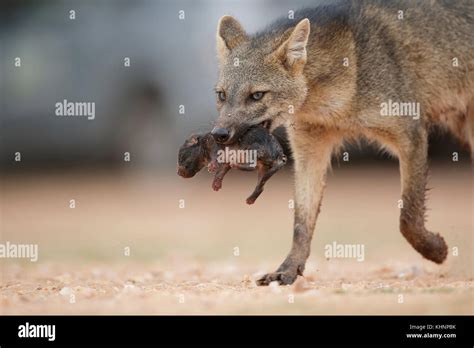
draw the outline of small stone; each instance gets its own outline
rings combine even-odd
[[[125,284],[122,290],[123,293],[130,294],[135,294],[141,291],[140,290],[137,286],[136,286],[132,284]]]
[[[91,288],[87,287],[77,286],[74,289],[74,291],[82,295],[87,297],[91,297],[95,292],[95,290]]]
[[[343,283],[341,285],[342,290],[346,290],[345,291],[351,288],[351,284]]]
[[[251,277],[247,274],[246,273],[243,277],[242,282],[245,284],[251,283],[252,281]]]
[[[63,296],[68,296],[72,294],[73,292],[71,288],[67,287],[63,287],[60,291],[59,294]]]
[[[281,291],[280,286],[278,281],[272,281],[271,283],[270,281],[269,287],[273,293],[281,293]]]

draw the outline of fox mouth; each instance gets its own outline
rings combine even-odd
[[[260,123],[260,125],[268,130],[270,130],[272,124],[272,120],[268,119]]]

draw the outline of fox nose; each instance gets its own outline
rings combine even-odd
[[[219,143],[223,143],[227,141],[229,139],[230,133],[227,128],[219,128],[215,127],[211,132],[211,134],[215,140]]]

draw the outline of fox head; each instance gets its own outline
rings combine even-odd
[[[219,77],[215,88],[217,104],[219,115],[212,133],[217,143],[230,144],[234,142],[253,125],[262,124],[271,131],[289,119],[292,113],[302,105],[307,95],[307,86],[303,71],[306,61],[306,48],[310,31],[310,23],[308,19],[304,19],[278,36],[266,34],[258,34],[254,36],[247,35],[238,21],[230,16],[224,16],[219,21],[217,31],[217,50],[219,65]]]

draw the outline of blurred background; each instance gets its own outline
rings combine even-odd
[[[234,0],[226,1],[171,1],[161,0],[117,1],[113,0],[85,1],[2,1],[1,43],[2,73],[1,78],[3,104],[1,118],[2,140],[0,159],[3,169],[15,169],[19,166],[12,161],[15,152],[22,152],[22,166],[69,168],[75,166],[91,165],[105,167],[123,163],[123,151],[132,153],[134,165],[166,171],[175,167],[176,149],[190,132],[209,130],[216,116],[214,86],[217,74],[215,47],[215,32],[218,19],[224,14],[231,14],[240,20],[248,32],[254,32],[289,11],[315,4],[315,1]],[[55,103],[62,100],[96,102],[96,119],[91,121],[81,118],[54,116]],[[441,158],[461,149],[447,136],[435,135],[432,142],[432,158]],[[351,157],[378,161],[380,156],[370,147],[351,149]],[[15,67],[15,58],[21,58],[21,67]],[[130,61],[130,67],[123,66],[127,57]],[[184,114],[180,113],[180,105],[184,105]],[[180,11],[184,11],[184,19],[180,19]],[[76,19],[70,19],[72,10]]]
[[[41,264],[45,263],[46,271],[26,262],[19,263],[34,273],[25,278],[25,268],[17,268],[18,260],[7,260],[8,266],[3,265],[2,284],[35,284],[49,279],[64,285],[67,281],[55,279],[66,271],[55,271],[57,264],[107,264],[144,262],[150,270],[167,268],[167,273],[149,273],[155,283],[176,278],[180,281],[205,274],[208,263],[225,264],[221,268],[234,275],[229,281],[239,282],[245,273],[272,271],[283,259],[291,244],[293,182],[290,165],[272,178],[254,207],[244,203],[256,183],[256,173],[229,173],[219,194],[211,191],[211,176],[204,172],[189,181],[175,175],[177,149],[191,132],[210,130],[216,117],[214,88],[217,72],[215,33],[218,19],[226,13],[239,19],[248,32],[254,32],[290,11],[314,4],[318,1],[233,0],[225,1],[118,0],[48,1],[3,0],[0,5],[0,96],[1,100],[0,139],[0,240],[22,243],[39,243]],[[313,254],[307,272],[317,278],[350,277],[355,272],[350,266],[342,276],[324,257],[324,245],[333,241],[365,244],[369,264],[387,266],[396,274],[416,266],[431,275],[441,273],[472,280],[472,173],[468,153],[445,134],[437,133],[431,139],[432,175],[428,225],[445,235],[449,244],[461,248],[461,256],[452,259],[440,270],[413,251],[398,231],[399,180],[397,162],[371,146],[348,147],[350,162],[335,159],[313,247]],[[95,102],[95,119],[55,116],[55,103],[64,101]],[[38,298],[24,304],[18,294],[7,292],[7,312],[49,311]],[[465,302],[454,297],[442,311],[463,312]],[[362,303],[353,312],[378,311]],[[452,162],[452,152],[459,152],[459,162]],[[132,248],[130,257],[123,254],[126,247]],[[124,161],[124,152],[130,152],[130,161]],[[70,209],[71,199],[75,200],[76,208]],[[205,263],[201,268],[193,266],[195,262]],[[15,66],[16,58],[21,58],[21,66]],[[15,161],[16,153],[21,153],[21,161]],[[388,313],[400,310],[384,307]]]

